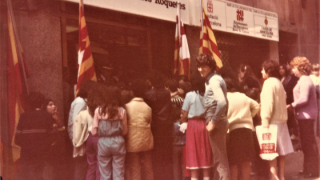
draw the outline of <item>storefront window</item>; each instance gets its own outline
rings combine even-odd
[[[87,26],[96,72],[99,76],[99,67],[105,64],[112,64],[115,69],[119,67],[123,69],[125,75],[129,77],[135,76],[142,77],[151,69],[156,69],[161,71],[169,77],[173,70],[174,46],[175,23],[162,21],[134,15],[122,13],[94,7],[87,6],[84,8]],[[69,70],[74,84],[76,81],[77,73],[77,69],[78,27],[78,4],[70,3],[66,3],[66,25],[67,43],[68,69]]]

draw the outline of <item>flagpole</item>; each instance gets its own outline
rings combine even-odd
[[[201,30],[203,30],[203,7],[204,9],[203,4],[203,0],[200,0],[201,4],[200,7],[201,9],[200,13],[201,11]]]
[[[83,0],[80,0],[81,6],[84,14],[84,5]]]
[[[180,2],[179,0],[178,13],[178,30],[179,40],[179,45],[180,43],[181,28],[180,30],[181,23],[180,25],[181,21],[181,19],[180,15],[181,17],[180,10],[180,5],[181,7]]]
[[[8,10],[10,16],[13,29],[15,38],[16,46],[19,55],[18,62],[19,60],[19,64],[22,70],[24,81],[25,82],[24,85],[25,85],[27,94],[29,94],[29,90],[27,82],[25,69],[22,55],[21,50],[20,41],[18,33],[16,29],[16,25],[14,17],[13,12],[11,1],[12,0],[7,0]]]

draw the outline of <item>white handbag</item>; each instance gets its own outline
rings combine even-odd
[[[256,132],[260,148],[260,157],[265,160],[271,160],[275,159],[278,155],[277,150],[277,126],[275,125],[270,124],[269,127],[270,128],[264,128],[261,126],[257,126],[256,128]]]

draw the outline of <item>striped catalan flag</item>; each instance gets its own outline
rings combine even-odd
[[[200,36],[200,43],[199,54],[208,54],[212,56],[215,60],[217,65],[217,70],[219,70],[223,65],[221,60],[219,51],[218,47],[213,31],[211,27],[210,22],[203,4],[202,2],[202,22]]]
[[[88,80],[97,81],[92,54],[89,38],[86,23],[84,13],[83,2],[84,1],[80,0],[79,5],[79,38],[78,59],[78,63],[79,67],[78,72],[78,78],[76,90],[76,94],[78,93],[80,86],[84,81]]]
[[[180,6],[178,6],[177,9],[176,23],[175,42],[174,61],[174,74],[180,75],[184,75],[188,77],[189,79],[190,73],[190,54],[186,35],[183,22],[181,19],[180,12]]]
[[[22,54],[23,53],[22,48],[14,30],[13,19],[12,14],[9,9],[8,14],[8,102],[9,124],[9,130],[11,142],[12,152],[12,157],[14,162],[20,158],[20,152],[21,148],[15,144],[15,134],[17,126],[18,125],[20,116],[24,111],[21,104],[21,97],[23,93],[27,90],[26,84],[25,77],[28,73],[24,58]]]

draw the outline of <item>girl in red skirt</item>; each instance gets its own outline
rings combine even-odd
[[[210,174],[210,169],[213,165],[212,160],[211,149],[209,140],[208,136],[208,132],[206,129],[205,113],[203,101],[203,97],[205,90],[205,80],[198,75],[193,77],[191,81],[193,91],[187,93],[184,102],[182,109],[182,116],[181,120],[184,122],[188,121],[187,131],[186,136],[186,168],[191,171],[191,180],[197,180],[199,176],[199,171],[202,170],[203,180],[209,180]]]

